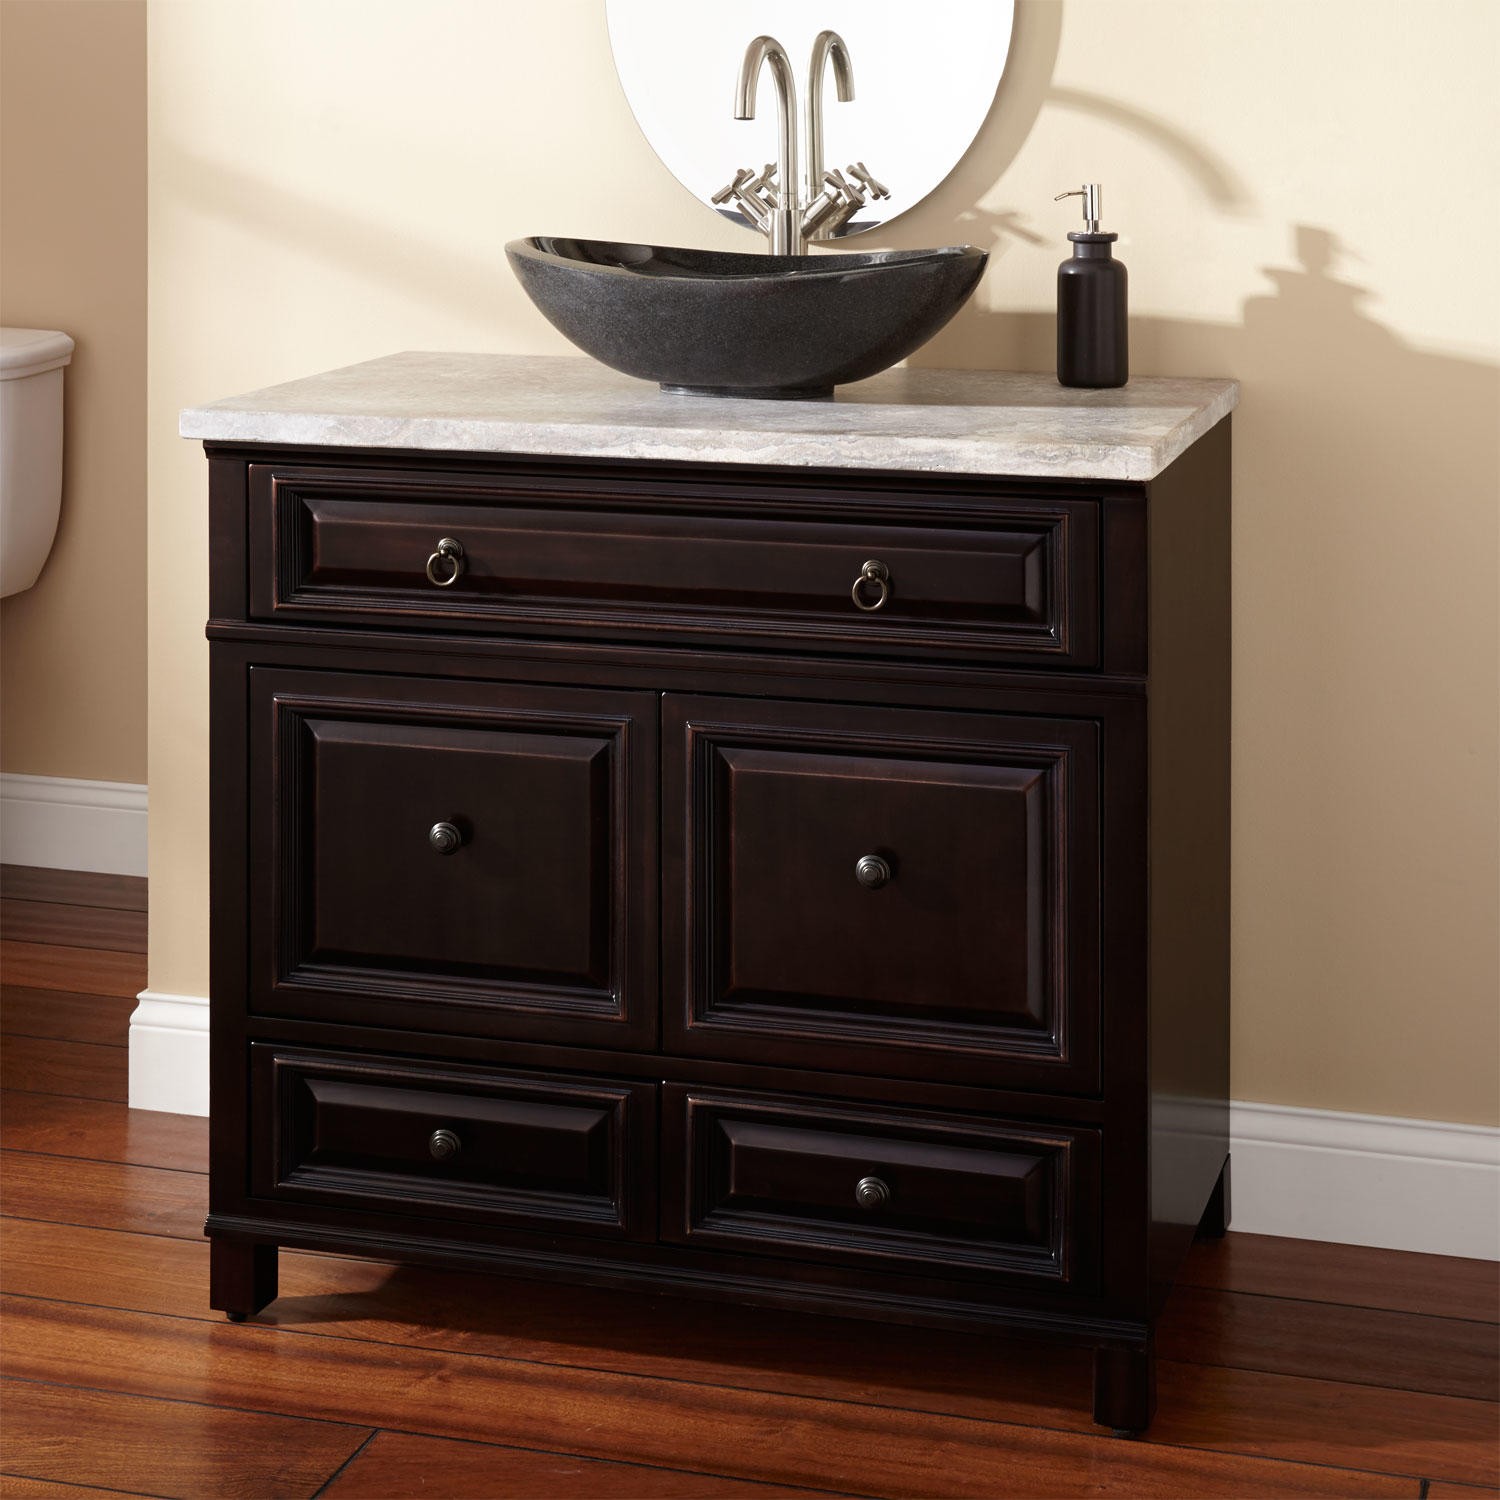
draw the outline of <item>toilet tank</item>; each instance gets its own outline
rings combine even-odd
[[[57,529],[62,493],[64,368],[71,359],[75,342],[66,334],[50,329],[0,328],[0,597],[21,591],[35,583],[51,549]]]

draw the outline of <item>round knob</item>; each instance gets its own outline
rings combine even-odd
[[[460,829],[451,822],[441,821],[436,823],[429,829],[428,838],[431,847],[439,853],[445,855],[453,854],[462,846],[463,838]]]
[[[865,612],[872,612],[880,609],[886,604],[891,592],[889,569],[882,561],[871,559],[863,564],[859,575],[854,582],[851,592],[851,598],[856,607]]]
[[[465,570],[464,549],[459,541],[450,537],[443,537],[439,542],[436,549],[428,558],[425,569],[428,580],[436,587],[448,587],[455,583]]]
[[[449,1160],[458,1156],[462,1148],[462,1142],[455,1132],[446,1128],[440,1128],[433,1131],[429,1139],[429,1151],[433,1158],[440,1161]]]
[[[861,857],[856,863],[855,870],[856,881],[865,889],[878,890],[889,882],[892,872],[889,863],[878,855],[869,854]]]
[[[883,1207],[890,1201],[891,1193],[886,1183],[877,1177],[868,1176],[859,1180],[855,1188],[855,1197],[859,1206],[867,1210],[873,1210]]]

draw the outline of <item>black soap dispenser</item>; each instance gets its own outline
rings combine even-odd
[[[1086,231],[1067,234],[1073,245],[1073,256],[1059,265],[1057,297],[1057,378],[1064,387],[1108,388],[1126,385],[1128,378],[1127,268],[1113,257],[1110,246],[1119,236],[1099,231],[1101,185],[1087,183],[1080,189],[1057,195],[1055,202],[1070,196],[1082,196]]]

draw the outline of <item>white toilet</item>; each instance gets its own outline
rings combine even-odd
[[[6,327],[0,330],[0,597],[23,591],[36,582],[53,544],[58,524],[62,492],[64,367],[71,361],[75,340],[59,331]]]

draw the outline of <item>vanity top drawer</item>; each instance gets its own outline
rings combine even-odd
[[[773,501],[704,483],[692,490],[632,493],[576,482],[568,491],[496,476],[252,465],[250,469],[250,610],[259,619],[420,629],[692,641],[722,640],[872,654],[932,654],[1086,667],[1098,662],[1099,503],[1091,498],[938,498],[910,490],[865,495],[812,489]]]
[[[800,1259],[883,1265],[894,1270],[941,1268],[945,1274],[1003,1273],[1088,1291],[1096,1280],[1099,1133],[1088,1129],[815,1102],[787,1096],[715,1091],[668,1083],[663,1090],[663,1137],[668,1170],[662,1184],[664,1237],[704,1249],[748,1250]]]

